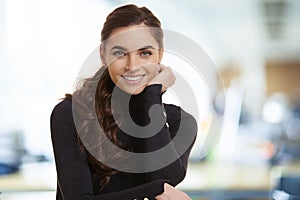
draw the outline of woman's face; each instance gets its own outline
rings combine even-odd
[[[112,81],[122,90],[129,94],[139,94],[144,90],[150,80],[154,78],[158,72],[158,64],[161,60],[163,54],[163,50],[159,48],[159,44],[150,33],[150,28],[142,24],[118,28],[114,30],[107,41],[105,41],[105,49],[101,49],[101,54],[102,62],[106,64]]]

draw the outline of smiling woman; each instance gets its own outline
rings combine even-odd
[[[162,46],[158,43],[160,42],[154,38],[156,36],[151,34],[155,28],[149,27],[142,23],[143,24],[134,25],[127,27],[122,27],[113,31],[109,39],[103,42],[106,47],[101,47],[101,54],[102,62],[109,66],[108,71],[113,82],[124,91],[130,94],[139,94],[159,72],[160,70],[160,64],[163,54]],[[175,80],[173,75],[172,79]]]
[[[138,199],[177,199],[184,200],[191,199],[184,193],[174,187],[184,179],[186,173],[188,158],[196,136],[197,126],[193,117],[177,106],[162,103],[162,93],[175,83],[175,76],[171,68],[160,63],[163,55],[163,33],[158,19],[146,8],[133,5],[125,5],[114,10],[107,18],[102,30],[100,54],[103,66],[97,71],[93,77],[83,80],[83,84],[72,95],[67,94],[65,99],[54,108],[51,117],[51,133],[58,177],[57,182],[57,199],[91,199],[95,200]],[[177,146],[171,141],[176,137],[182,144]],[[158,152],[161,156],[159,158],[151,155]],[[174,159],[172,163],[164,162],[170,158]],[[158,168],[156,163],[167,163]],[[112,96],[117,90],[118,96]],[[131,119],[135,124],[131,124]],[[153,130],[158,130],[153,134]]]

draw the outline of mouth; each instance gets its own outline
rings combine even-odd
[[[144,74],[140,75],[121,75],[122,78],[129,84],[137,84],[141,82],[145,76]]]

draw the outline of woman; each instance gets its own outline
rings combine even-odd
[[[57,199],[92,199],[96,200],[135,199],[152,199],[163,200],[167,199],[180,200],[191,199],[184,193],[174,187],[183,180],[185,176],[189,154],[195,139],[197,128],[194,118],[179,107],[162,103],[162,93],[175,82],[175,76],[170,68],[160,64],[163,54],[163,33],[159,20],[146,8],[133,5],[125,5],[114,10],[107,18],[101,33],[101,39],[100,54],[103,65],[93,77],[83,80],[82,84],[73,95],[66,94],[66,98],[55,107],[51,116],[51,133],[58,177],[57,184]],[[166,152],[164,159],[157,160],[146,156],[133,164],[131,158],[133,154],[124,154],[124,152],[135,153],[145,153],[154,152],[167,145],[171,146]],[[184,142],[188,137],[192,140],[191,144],[186,144],[185,152],[179,153],[178,147],[171,142],[175,136]],[[155,163],[163,163],[169,157],[176,157],[174,161],[158,168]],[[102,142],[108,138],[116,148],[111,148],[107,143]],[[155,134],[149,135],[154,128],[158,129]],[[119,164],[109,165],[114,161]],[[154,109],[155,105],[161,105]],[[158,123],[154,124],[155,118]]]

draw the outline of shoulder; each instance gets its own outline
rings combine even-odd
[[[180,107],[172,104],[164,104],[164,105],[166,112],[167,118],[167,122],[169,125],[169,129],[171,138],[173,138],[178,132],[179,130],[179,134],[187,136],[190,136],[194,138],[197,133],[198,128],[197,123],[194,117],[190,114]]]
[[[184,117],[189,117],[193,118],[194,117],[179,106],[171,104],[165,104],[164,102],[164,107],[166,111],[167,115],[171,116]]]
[[[59,119],[72,119],[72,100],[69,98],[65,98],[54,107],[51,114],[51,121]]]
[[[172,121],[176,121],[187,120],[195,124],[196,124],[196,121],[194,117],[179,106],[178,106],[171,104],[164,104],[165,109],[166,111],[167,117],[167,121],[172,122]]]
[[[53,110],[54,111],[60,111],[71,108],[72,106],[72,102],[71,98],[64,98],[63,100],[56,105],[55,106]]]
[[[57,104],[53,109],[50,119],[50,125],[51,135],[53,142],[53,144],[61,144],[62,141],[66,142],[67,141],[76,141],[76,128],[73,116],[72,107],[72,100],[67,98]]]

